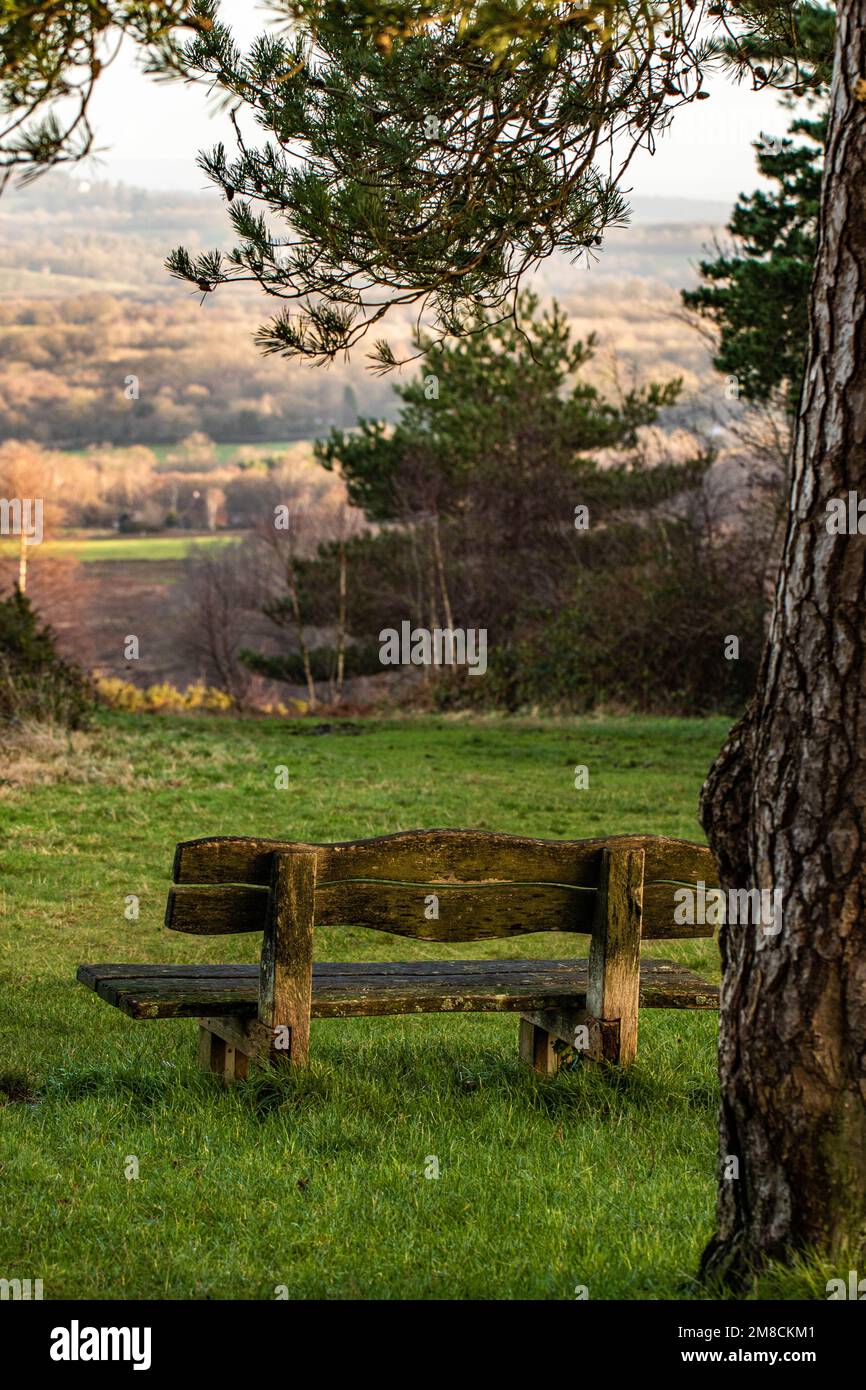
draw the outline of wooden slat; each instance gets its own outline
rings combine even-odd
[[[364,926],[415,939],[440,942],[496,939],[543,931],[591,933],[596,893],[555,885],[500,884],[419,886],[345,881],[317,887],[315,925]],[[267,918],[268,893],[258,888],[235,885],[175,888],[169,892],[165,923],[172,930],[201,935],[263,933]],[[643,939],[671,939],[712,936],[712,926],[678,926],[673,922],[674,887],[659,886],[646,892]],[[439,900],[439,919],[425,918],[425,899],[434,891]]]
[[[77,980],[96,990],[99,984],[144,974],[150,979],[200,979],[204,974],[215,980],[238,978],[243,979],[258,976],[259,964],[200,964],[127,962],[115,963],[81,964],[77,970]]]
[[[675,904],[674,894],[676,889],[671,886],[653,884],[645,882],[644,889],[642,924],[642,940],[669,940],[707,938],[714,936],[714,927],[710,925],[688,925],[676,924],[673,919]],[[710,886],[710,882],[708,878],[705,882]]]
[[[445,885],[415,887],[385,883],[338,882],[321,888],[316,899],[316,921],[322,925],[357,924],[416,939],[443,942],[503,938],[541,931],[590,932],[596,893],[558,886],[515,884]],[[425,915],[425,901],[432,893],[438,898],[438,918],[428,919]]]
[[[95,991],[100,998],[134,1018],[197,1017],[207,1014],[255,1014],[257,1007],[257,970],[255,981],[191,979],[187,978],[153,980],[144,975],[133,975],[100,984]]]
[[[212,837],[180,843],[176,848],[173,877],[177,883],[253,883],[267,885],[270,880],[270,858],[275,851],[314,847],[317,853],[319,881],[361,877],[429,882],[460,882],[511,878],[543,882],[556,881],[594,883],[594,870],[603,841],[552,841],[492,832],[455,829],[418,829],[362,840],[313,844],[241,837]]]
[[[391,934],[435,942],[468,941],[508,937],[541,931],[590,932],[595,894],[557,886],[537,885],[443,885],[436,887],[350,881],[316,887],[315,902],[315,925],[351,925],[375,928]],[[216,935],[265,931],[269,896],[260,889],[229,885],[223,887],[181,888],[170,890],[165,924],[172,929],[193,934]],[[426,899],[434,891],[438,899],[438,919],[425,917]]]
[[[490,969],[494,964],[497,972],[506,977],[511,973],[520,974],[541,965],[547,970],[569,973],[587,962],[578,958],[543,960],[531,957],[522,959],[461,959],[343,962],[317,962],[313,969],[325,972],[328,978],[389,975],[418,975],[456,978]],[[153,964],[141,962],[130,963],[83,964],[78,967],[77,979],[95,989],[97,983],[143,974],[152,979],[249,979],[257,976],[260,965],[243,963],[219,964],[167,963]],[[666,963],[654,962],[658,967]]]
[[[525,1012],[586,1008],[587,960],[567,960],[346,963],[315,963],[313,967],[312,1017],[339,1017],[432,1012]],[[231,966],[97,965],[79,966],[78,979],[131,1017],[145,1019],[233,1015],[249,1019],[257,1013],[259,968],[256,964]],[[718,1007],[718,990],[674,962],[644,960],[641,969],[640,1002],[642,1007],[713,1009]]]
[[[524,882],[550,882],[592,886],[597,881],[599,842],[547,840],[486,831],[452,829],[412,830],[372,839],[321,846],[321,879],[326,881],[357,877],[407,880],[425,883],[452,883],[512,880]]]
[[[549,840],[477,830],[445,829],[416,829],[374,838],[332,843],[297,842],[249,837],[207,837],[177,844],[172,880],[177,883],[242,883],[269,886],[271,857],[275,851],[314,848],[317,853],[319,881],[364,877],[420,882],[473,882],[488,879],[511,879],[534,882],[561,882],[591,885],[597,882],[603,847],[644,848],[647,854],[647,878],[667,877],[692,883],[702,878],[710,887],[718,882],[712,855],[707,847],[671,837],[639,835],[577,840]]]
[[[268,892],[255,887],[229,885],[220,887],[169,890],[164,925],[173,930],[194,934],[215,935],[263,932],[266,924]]]

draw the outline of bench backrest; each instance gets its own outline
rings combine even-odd
[[[679,925],[673,918],[677,884],[717,886],[712,856],[704,846],[648,835],[602,840],[552,841],[478,831],[448,829],[409,831],[368,840],[323,844],[217,836],[178,844],[165,922],[171,929],[208,935],[239,932],[263,932],[257,1019],[249,1027],[274,1060],[304,1061],[309,1047],[315,926],[344,924],[369,927],[428,941],[453,942],[498,938],[541,930],[591,934],[585,1014],[594,1053],[628,1063],[636,1052],[641,939],[712,935],[711,926]]]
[[[643,854],[639,899],[641,935],[648,939],[711,936],[713,927],[674,922],[675,891],[681,884],[717,886],[716,868],[708,848],[691,842],[654,836],[627,836],[593,840],[555,841],[472,830],[440,829],[407,831],[371,839],[321,844],[240,837],[213,837],[178,843],[165,924],[175,930],[209,935],[264,931],[268,925],[276,863],[291,878],[291,867],[308,870],[311,915],[314,924],[365,926],[423,940],[453,942],[498,938],[539,931],[557,931],[592,934],[597,928],[605,859],[631,851]]]

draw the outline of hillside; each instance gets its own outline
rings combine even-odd
[[[273,306],[248,286],[227,287],[204,299],[169,277],[162,264],[167,251],[180,243],[194,249],[228,246],[230,229],[222,206],[213,194],[155,193],[108,183],[87,184],[56,173],[25,190],[11,190],[0,205],[0,439],[25,438],[75,450],[94,443],[171,444],[198,430],[225,443],[308,438],[354,421],[356,415],[390,415],[392,378],[379,379],[366,370],[363,356],[322,369],[260,356],[252,335]],[[683,376],[689,390],[708,380],[708,355],[702,339],[676,319],[679,287],[694,281],[694,266],[718,229],[711,222],[681,220],[691,206],[684,200],[658,200],[667,221],[651,223],[652,200],[642,200],[632,227],[612,232],[591,266],[551,259],[536,277],[533,288],[564,303],[580,334],[597,333],[601,350],[594,371],[605,374],[614,350],[625,373]],[[409,342],[411,318],[389,323],[389,335],[397,350]]]

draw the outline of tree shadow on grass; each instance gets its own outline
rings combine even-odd
[[[43,1090],[43,1100],[48,1101],[76,1101],[93,1097],[133,1103],[144,1110],[170,1106],[176,1102],[181,1081],[177,1068],[171,1063],[164,1063],[164,1070],[155,1071],[144,1066],[133,1064],[121,1067],[112,1064],[83,1068],[62,1068],[48,1075]]]
[[[671,1104],[671,1095],[654,1074],[635,1067],[624,1069],[611,1065],[581,1061],[573,1067],[563,1069],[553,1078],[527,1076],[530,1103],[554,1119],[604,1119],[641,1113],[657,1113],[659,1104]]]
[[[658,1114],[660,1106],[714,1114],[718,1099],[713,1086],[666,1067],[619,1067],[579,1060],[550,1077],[537,1075],[509,1053],[459,1044],[420,1048],[416,1041],[378,1039],[358,1047],[348,1042],[321,1048],[311,1066],[281,1073],[251,1068],[248,1079],[229,1087],[183,1063],[165,1060],[155,1069],[151,1060],[58,1069],[47,1078],[38,1095],[35,1079],[22,1072],[0,1075],[0,1102],[76,1101],[96,1096],[145,1111],[176,1108],[185,1094],[201,1103],[236,1106],[261,1122],[279,1111],[288,1117],[309,1119],[333,1106],[366,1115],[372,1125],[388,1123],[396,1111],[428,1114],[431,1108],[453,1105],[456,1116],[475,1109],[474,1101],[516,1103],[555,1122]]]
[[[331,1078],[326,1071],[316,1067],[283,1074],[252,1070],[246,1080],[230,1088],[232,1097],[243,1108],[260,1120],[280,1111],[301,1118],[332,1104],[333,1094]],[[219,1079],[203,1076],[200,1083],[209,1089],[219,1087]]]
[[[0,1105],[13,1104],[35,1105],[39,1103],[40,1097],[37,1090],[37,1083],[34,1077],[28,1072],[9,1071],[0,1073]]]

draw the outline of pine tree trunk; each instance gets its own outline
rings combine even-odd
[[[726,887],[781,888],[785,913],[779,935],[764,935],[760,926],[727,925],[722,931],[720,1175],[717,1234],[704,1253],[703,1272],[737,1282],[756,1264],[811,1247],[837,1260],[842,1274],[864,1259],[866,1235],[866,536],[828,533],[827,501],[866,495],[866,0],[841,0],[822,201],[820,245],[812,288],[809,356],[794,441],[790,513],[771,626],[754,702],[716,761],[702,793],[702,817]],[[726,1159],[738,1158],[739,1177],[725,1177]]]

